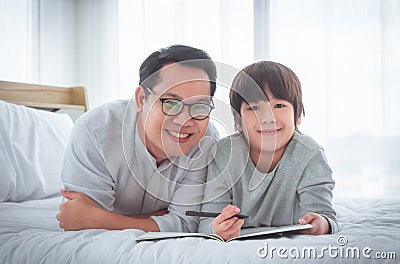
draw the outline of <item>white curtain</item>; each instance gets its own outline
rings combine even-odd
[[[119,25],[118,21],[119,13],[117,0],[74,0],[74,15],[75,21],[74,26],[76,46],[76,57],[77,83],[84,86],[87,90],[89,98],[89,107],[92,108],[109,101],[120,99],[122,94],[119,76],[120,69],[119,60],[119,55],[121,52],[119,49]]]
[[[75,24],[74,1],[52,0],[0,0],[0,59],[2,63],[0,65],[0,79],[21,82],[63,85],[77,85],[77,66]]]
[[[252,2],[240,0],[205,0],[201,1],[187,0],[88,0],[0,0],[0,7],[0,57],[2,62],[8,62],[0,64],[0,79],[5,80],[67,86],[82,85],[86,87],[89,97],[89,104],[91,108],[108,101],[131,97],[138,82],[138,70],[141,63],[150,53],[162,47],[174,44],[182,44],[191,45],[205,50],[216,60],[238,67],[250,63],[253,58],[253,31]]]
[[[138,70],[143,60],[154,51],[173,44],[184,44],[205,50],[216,61],[231,65],[236,68],[240,68],[244,65],[251,63],[253,59],[253,6],[251,1],[235,0],[166,0],[162,1],[152,0],[119,0],[119,44],[120,86],[125,97],[132,96],[139,79]],[[217,98],[227,98],[227,89],[219,87],[216,94]]]
[[[302,83],[306,115],[299,129],[314,137],[325,147],[329,161],[332,165],[337,183],[336,192],[337,196],[398,197],[400,188],[400,121],[398,107],[400,95],[400,1],[396,0],[337,0],[333,1],[315,0],[296,1],[290,0],[271,0],[268,6],[268,55],[267,59],[278,61],[293,69]]]
[[[119,44],[120,86],[121,92],[120,96],[128,98],[132,97],[139,80],[138,71],[143,60],[154,51],[173,44],[184,44],[205,50],[215,61],[223,63],[218,68],[224,70],[219,73],[220,78],[229,76],[230,68],[223,64],[227,64],[235,68],[239,69],[253,61],[253,6],[251,1],[235,0],[205,0],[201,1],[193,0],[166,0],[162,1],[150,0],[145,1],[139,0],[119,0]],[[213,121],[223,137],[233,132],[233,121],[226,100],[229,95],[229,80],[217,86],[215,102],[220,111],[214,111]]]
[[[3,0],[4,1],[0,1],[0,61],[2,62],[0,65],[0,80],[12,80],[29,81],[31,78],[30,72],[31,66],[32,56],[30,48],[31,39],[29,35],[30,31],[29,26],[33,20],[31,16],[30,17],[32,7],[28,1]]]
[[[0,0],[0,7],[0,80],[6,80],[61,85],[84,85],[88,90],[90,108],[111,100],[131,97],[138,82],[138,69],[143,60],[152,52],[159,48],[178,43],[190,45],[206,50],[215,60],[239,68],[261,59],[273,60],[285,64],[294,70],[302,82],[306,115],[299,129],[312,136],[325,148],[337,183],[336,196],[398,197],[400,186],[400,119],[398,115],[397,104],[400,98],[400,0],[332,0],[253,0],[162,0]],[[228,104],[227,90],[218,86],[216,98]]]

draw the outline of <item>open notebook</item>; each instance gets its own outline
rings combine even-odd
[[[312,227],[312,225],[309,224],[305,225],[292,225],[276,227],[265,227],[249,228],[245,228],[241,230],[241,236],[230,239],[225,242],[228,242],[234,240],[250,238],[275,234],[281,234],[285,233],[299,230],[308,229]],[[198,233],[191,233],[169,232],[148,232],[136,238],[137,241],[141,241],[156,240],[172,238],[195,237],[199,237],[208,238],[224,242],[224,241],[224,239],[216,234]]]

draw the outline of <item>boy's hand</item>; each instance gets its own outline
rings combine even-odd
[[[213,227],[216,234],[220,236],[225,240],[240,236],[240,230],[243,224],[244,224],[244,220],[243,219],[239,219],[236,217],[232,217],[235,215],[239,213],[240,211],[241,210],[237,207],[232,205],[227,205],[222,211],[220,215],[216,217],[213,221]]]
[[[309,224],[313,225],[313,227],[309,229],[298,231],[302,234],[319,235],[331,233],[329,221],[324,217],[316,213],[310,212],[309,212],[299,219],[299,223],[302,224]]]

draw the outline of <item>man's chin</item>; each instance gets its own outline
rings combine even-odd
[[[169,157],[174,157],[186,155],[196,144],[192,142],[196,142],[196,139],[193,135],[191,135],[186,142],[178,142],[174,140],[171,139],[171,137],[166,137],[164,143],[164,150],[168,158]]]
[[[167,157],[177,157],[186,155],[190,150],[193,146],[192,147],[186,146],[183,148],[178,148],[180,149],[173,148],[166,150]]]

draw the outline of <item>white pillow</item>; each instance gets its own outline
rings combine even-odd
[[[73,122],[67,114],[58,114],[46,111],[38,110],[19,105],[13,104],[0,100],[0,202],[6,201],[17,202],[44,198],[52,195],[58,192],[62,187],[60,176],[64,152],[69,135],[73,126]]]

